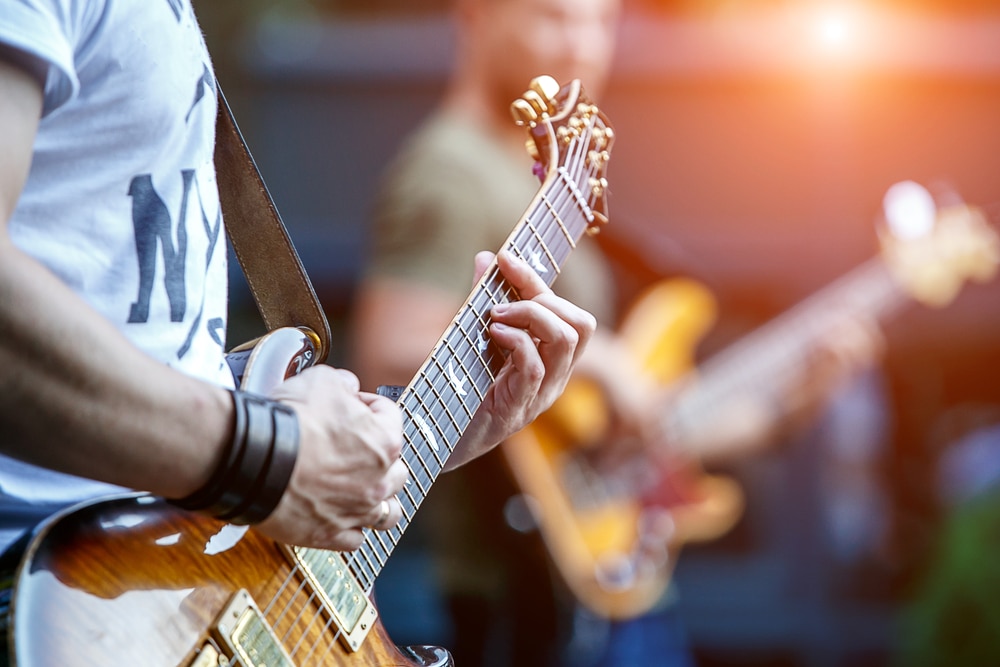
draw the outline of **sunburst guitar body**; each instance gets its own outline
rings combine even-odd
[[[332,611],[331,601],[309,578],[293,550],[250,531],[179,510],[152,496],[127,495],[82,506],[48,523],[26,556],[13,609],[12,639],[17,648],[16,665],[119,665],[215,667],[229,665],[282,667],[287,665],[440,666],[450,664],[449,652],[435,647],[397,648],[374,615],[372,602],[361,589],[352,590],[362,614],[370,616],[367,636],[354,647]],[[342,574],[340,585],[350,589],[355,583]],[[333,570],[347,566],[333,561]]]

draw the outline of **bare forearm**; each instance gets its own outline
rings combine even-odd
[[[0,450],[11,456],[60,471],[169,496],[183,496],[199,487],[209,476],[229,434],[232,405],[225,390],[196,380],[171,369],[140,352],[115,329],[46,270],[3,239],[0,245],[0,322]]]

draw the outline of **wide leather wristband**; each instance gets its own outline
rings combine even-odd
[[[188,510],[203,512],[235,524],[243,525],[261,522],[274,511],[287,487],[297,458],[299,434],[297,417],[290,408],[273,400],[240,391],[232,391],[234,406],[234,434],[219,465],[207,483],[200,489],[184,498],[172,500],[173,504]]]

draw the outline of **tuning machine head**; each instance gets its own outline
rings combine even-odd
[[[525,93],[511,104],[511,112],[515,122],[519,126],[532,126],[540,120],[556,113],[556,98],[561,87],[556,80],[550,76],[543,75],[533,79]]]

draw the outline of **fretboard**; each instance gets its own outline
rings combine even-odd
[[[404,514],[399,524],[390,531],[366,531],[364,545],[348,558],[360,585],[368,591],[418,510],[483,401],[504,362],[503,352],[489,342],[488,329],[492,306],[518,299],[516,293],[503,277],[495,262],[487,270],[415,376],[397,400],[404,417],[404,445],[402,457],[411,472],[407,485],[398,497]],[[549,286],[553,283],[565,262],[593,219],[593,214],[576,183],[587,182],[587,174],[575,173],[561,166],[546,180],[524,216],[505,243],[504,248],[528,262]],[[579,169],[588,169],[581,157]]]

